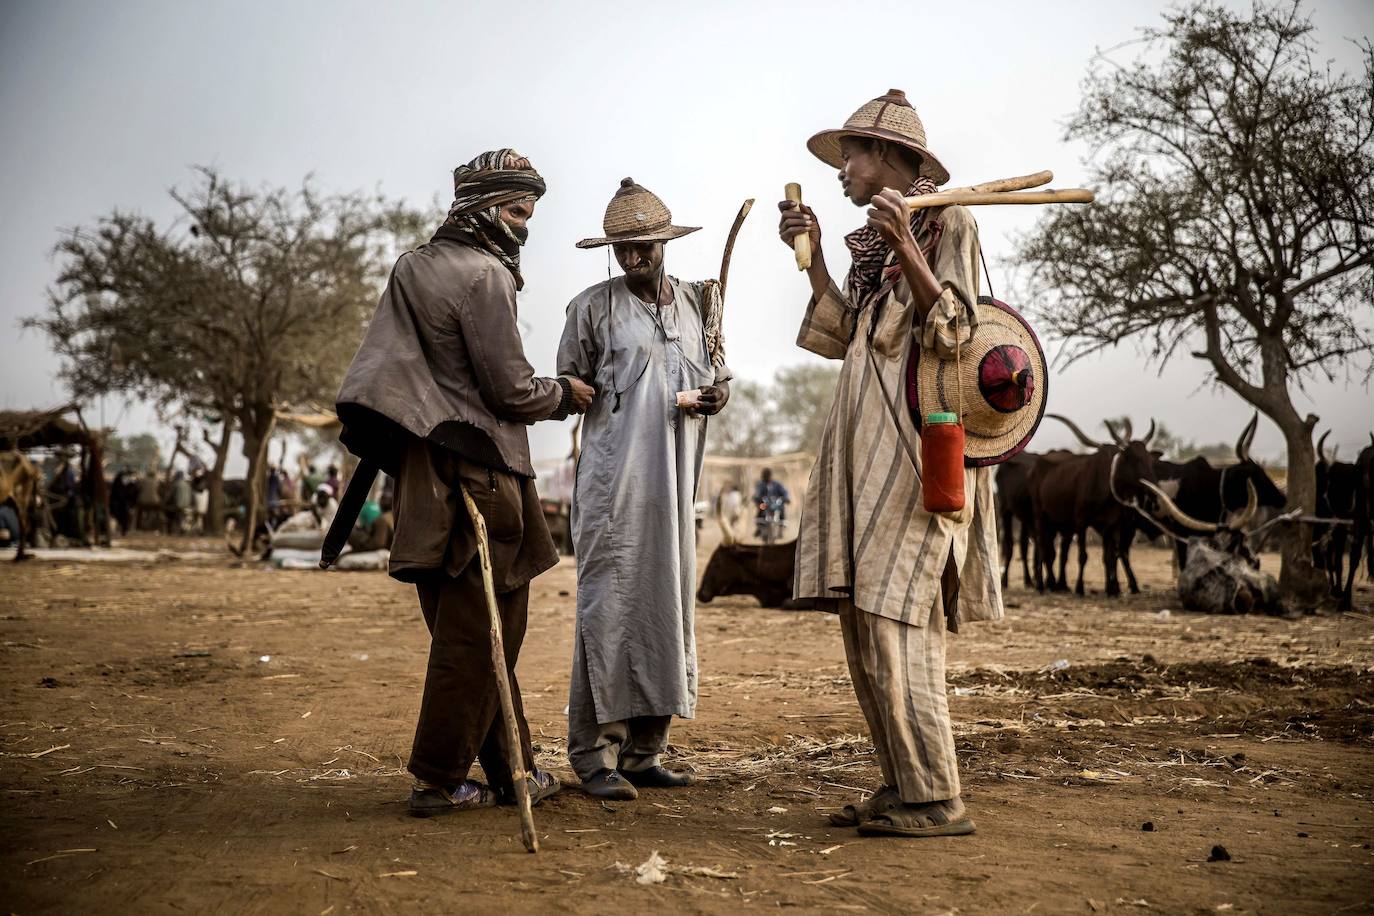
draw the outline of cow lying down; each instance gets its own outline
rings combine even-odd
[[[1258,499],[1253,483],[1247,481],[1248,499],[1246,507],[1222,523],[1203,522],[1184,513],[1164,491],[1146,482],[1158,501],[1166,531],[1179,526],[1200,535],[1187,538],[1187,559],[1178,576],[1178,589],[1184,608],[1200,612],[1219,614],[1241,614],[1252,613],[1281,614],[1285,612],[1275,579],[1261,570],[1259,560],[1249,548],[1249,526],[1258,512]]]
[[[811,602],[792,599],[796,546],[796,540],[786,543],[766,545],[722,542],[710,557],[697,592],[697,601],[709,604],[715,597],[735,595],[751,595],[757,598],[762,606],[790,610],[810,610]]]

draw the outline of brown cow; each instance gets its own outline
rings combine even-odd
[[[792,598],[796,548],[796,540],[780,544],[739,544],[718,503],[716,517],[723,539],[709,559],[697,591],[697,601],[708,604],[716,597],[734,595],[751,595],[757,598],[762,606],[790,610],[811,609],[811,599],[799,601]]]
[[[1029,543],[1034,521],[1029,485],[1031,469],[1039,456],[1030,452],[1022,452],[998,466],[995,473],[997,514],[999,522],[1003,567],[1000,581],[1005,589],[1008,585],[1010,568],[1013,562],[1015,542],[1014,525],[1020,523],[1020,544],[1024,586],[1028,588],[1032,585],[1029,560]]]
[[[1140,591],[1130,563],[1129,550],[1140,521],[1136,509],[1140,497],[1146,495],[1140,483],[1156,481],[1150,444],[1155,431],[1154,422],[1143,440],[1133,439],[1130,424],[1120,433],[1110,422],[1106,423],[1114,441],[1108,445],[1091,440],[1070,419],[1054,414],[1045,415],[1065,423],[1084,444],[1097,450],[1091,455],[1076,455],[1051,461],[1042,458],[1033,471],[1032,497],[1036,516],[1039,553],[1044,563],[1053,563],[1053,533],[1071,532],[1079,541],[1076,594],[1084,595],[1083,574],[1087,559],[1087,529],[1096,529],[1102,537],[1106,596],[1117,597],[1121,592],[1117,574],[1117,559],[1122,563],[1132,595]],[[1063,579],[1069,541],[1066,537],[1061,548],[1059,588],[1066,587]]]
[[[29,513],[38,488],[39,478],[37,470],[24,454],[18,451],[0,452],[0,505],[11,503],[19,520],[18,546],[15,561],[30,558],[26,550],[26,543],[29,532]]]

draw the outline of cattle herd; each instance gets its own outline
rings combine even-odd
[[[1274,577],[1260,569],[1258,552],[1275,526],[1298,519],[1299,511],[1287,511],[1284,491],[1250,453],[1258,422],[1257,414],[1242,430],[1234,446],[1234,461],[1214,465],[1202,456],[1177,464],[1153,447],[1156,423],[1139,439],[1128,420],[1120,426],[1105,422],[1111,441],[1095,441],[1070,419],[1054,414],[1090,451],[1085,454],[1060,449],[1041,454],[1025,452],[999,466],[995,476],[1003,565],[1002,584],[1006,587],[1018,539],[1024,586],[1043,592],[1069,591],[1068,560],[1075,539],[1078,546],[1074,593],[1083,595],[1090,531],[1100,538],[1106,595],[1121,595],[1118,565],[1132,594],[1140,591],[1129,557],[1136,535],[1172,540],[1177,561],[1179,597],[1186,608],[1211,613],[1283,612]],[[1374,504],[1374,436],[1353,464],[1325,454],[1325,434],[1318,443],[1317,500],[1312,562],[1326,574],[1340,610],[1351,610],[1354,577],[1362,560],[1374,579],[1374,538],[1371,534],[1371,508]],[[797,607],[790,599],[796,542],[772,545],[738,544],[716,501],[723,541],[708,561],[697,596],[703,603],[723,595],[753,595],[764,607]]]
[[[1072,541],[1078,541],[1078,569],[1073,591],[1082,596],[1090,530],[1100,535],[1107,596],[1119,596],[1118,561],[1132,593],[1139,591],[1130,563],[1130,549],[1138,532],[1153,540],[1162,535],[1174,541],[1179,573],[1179,590],[1185,606],[1214,613],[1281,612],[1273,577],[1261,572],[1256,554],[1270,528],[1301,513],[1282,513],[1287,497],[1250,452],[1259,417],[1252,418],[1237,438],[1234,462],[1215,466],[1200,456],[1182,464],[1166,460],[1152,445],[1155,423],[1137,440],[1128,420],[1120,430],[1108,420],[1111,442],[1094,441],[1069,419],[1052,413],[1048,417],[1064,423],[1090,452],[1084,455],[1060,449],[1043,454],[1023,453],[1000,466],[996,477],[1003,563],[1002,583],[1007,584],[1018,530],[1024,584],[1040,591],[1068,591],[1067,564]],[[1350,610],[1354,575],[1362,558],[1374,577],[1374,540],[1371,536],[1370,509],[1374,499],[1374,433],[1355,463],[1338,462],[1324,453],[1324,435],[1318,445],[1316,517],[1313,562],[1327,573],[1340,610]]]

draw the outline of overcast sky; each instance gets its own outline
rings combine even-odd
[[[685,279],[715,277],[728,224],[744,197],[759,199],[734,253],[725,331],[736,376],[767,380],[778,367],[814,359],[793,344],[809,288],[776,236],[776,202],[786,181],[798,181],[821,219],[828,261],[838,277],[847,262],[841,239],[862,217],[840,194],[833,171],[808,154],[804,140],[890,88],[904,88],[926,124],[929,140],[959,186],[1051,167],[1059,187],[1080,183],[1084,150],[1061,140],[1089,59],[1158,21],[1165,4],[1152,2],[774,3],[381,3],[29,2],[0,3],[0,203],[0,407],[45,407],[65,400],[45,337],[18,329],[20,318],[42,311],[56,268],[51,252],[60,228],[89,223],[117,206],[170,220],[169,187],[192,182],[191,165],[207,164],[250,184],[296,185],[309,172],[328,190],[376,189],[424,208],[451,197],[451,169],[481,151],[511,145],[530,157],[548,183],[524,257],[527,285],[519,300],[528,356],[538,371],[551,374],[566,301],[606,275],[605,252],[574,250],[575,240],[600,233],[601,213],[621,178],[630,175],[665,199],[677,222],[705,229],[668,246],[668,270]],[[1140,428],[1153,414],[1189,439],[1232,440],[1251,412],[1235,395],[1204,386],[1201,367],[1184,356],[1157,375],[1129,347],[1054,375],[1050,407],[1101,433],[1101,417],[1129,413]],[[1358,376],[1310,387],[1302,405],[1336,428],[1344,454],[1354,454],[1374,423],[1371,393]],[[1347,39],[1374,34],[1374,2],[1323,0],[1311,6],[1323,51],[1346,69],[1357,60]],[[996,294],[1010,299],[1003,259],[1038,208],[982,208],[976,212]],[[149,428],[149,411],[108,399],[103,418],[127,433]],[[543,423],[531,431],[536,458],[566,452],[567,430]],[[1277,429],[1264,419],[1255,446],[1261,456],[1283,453]],[[1057,424],[1047,424],[1033,444],[1038,449],[1071,443]]]

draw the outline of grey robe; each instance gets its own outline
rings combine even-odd
[[[703,285],[669,278],[675,298],[656,321],[654,307],[632,295],[621,277],[595,285],[571,300],[558,356],[558,374],[580,378],[598,390],[585,416],[572,510],[572,528],[579,569],[573,678],[585,670],[599,723],[614,722],[638,716],[693,716],[697,696],[697,668],[693,625],[696,571],[694,502],[704,454],[706,419],[689,416],[676,406],[676,392],[729,379],[728,368],[708,358],[703,327]],[[618,391],[621,407],[613,412]]]

